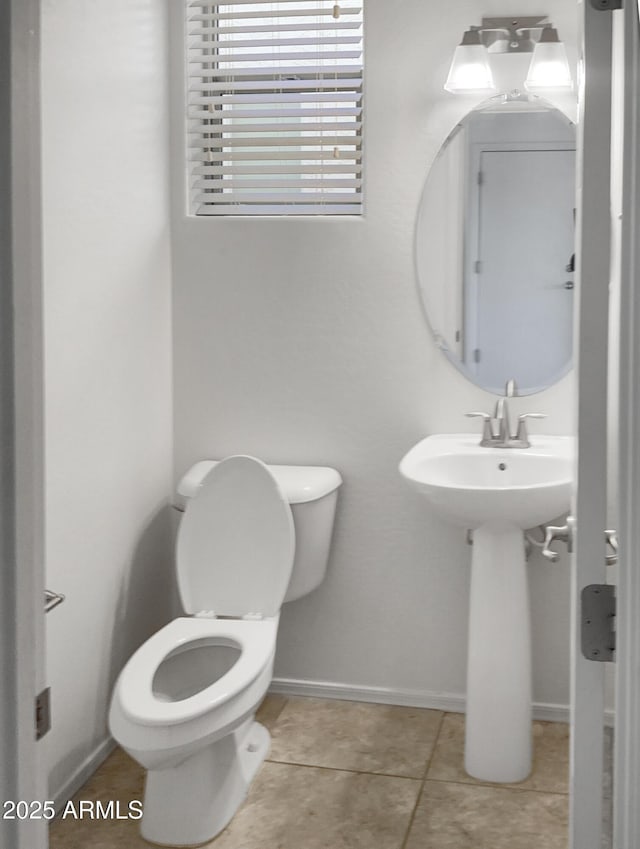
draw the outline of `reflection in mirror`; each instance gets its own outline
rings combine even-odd
[[[565,115],[538,98],[516,94],[492,99],[467,115],[446,140],[429,173],[420,203],[416,233],[416,258],[419,287],[426,314],[439,346],[459,369],[477,385],[502,395],[506,381],[514,377],[521,395],[543,390],[564,375],[571,366],[574,266],[575,168],[575,127]]]

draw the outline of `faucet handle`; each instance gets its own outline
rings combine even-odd
[[[492,427],[492,419],[491,415],[485,412],[474,411],[464,414],[468,417],[480,417],[483,421],[483,431],[480,445],[490,444],[494,438]]]
[[[516,439],[528,442],[528,436],[526,424],[526,418],[539,419],[547,418],[547,414],[532,412],[528,413],[519,414],[517,421],[518,422],[517,426]]]
[[[547,417],[547,414],[534,412],[529,412],[527,413],[523,413],[518,416],[518,423],[522,422],[526,419],[529,418],[542,419]]]

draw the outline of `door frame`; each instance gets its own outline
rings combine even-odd
[[[41,219],[39,62],[40,58],[40,0],[10,0],[0,11],[0,127],[0,181],[4,199],[0,215],[3,250],[0,260],[0,306],[2,310],[2,338],[0,342],[2,404],[0,424],[2,429],[0,490],[2,498],[2,574],[0,591],[2,651],[0,657],[3,686],[0,702],[0,747],[6,757],[0,758],[0,784],[4,800],[46,801],[47,779],[42,750],[35,737],[35,697],[44,685],[44,442]],[[1,844],[9,849],[46,849],[48,824],[43,820],[0,820]]]
[[[603,798],[604,711],[605,664],[584,659],[581,652],[581,589],[590,584],[602,584],[606,581],[605,550],[605,529],[607,521],[607,413],[608,325],[611,231],[610,188],[611,140],[612,14],[594,9],[589,0],[585,0],[578,5],[582,29],[576,184],[577,190],[576,242],[575,357],[578,393],[577,406],[578,451],[574,515],[576,519],[575,549],[571,559],[571,682],[570,813],[569,833],[571,849],[601,849]]]
[[[618,529],[619,547],[616,630],[616,694],[614,761],[614,846],[618,849],[640,845],[640,811],[637,801],[640,790],[640,680],[637,671],[640,658],[640,573],[638,566],[640,547],[640,449],[637,443],[637,435],[640,429],[640,326],[640,288],[637,283],[640,267],[638,244],[640,237],[640,108],[638,102],[640,95],[640,48],[639,11],[637,0],[627,0],[622,11],[624,31],[623,105],[624,115],[622,162],[623,172],[619,329],[620,349],[618,419],[618,452],[624,462],[618,462]]]
[[[618,438],[616,455],[624,459],[616,463],[619,554],[616,602],[616,672],[613,804],[613,849],[626,849],[640,845],[640,810],[636,804],[640,787],[640,682],[637,671],[640,658],[640,574],[637,563],[640,540],[640,449],[636,441],[640,426],[640,293],[637,282],[640,271],[640,257],[637,246],[640,238],[640,103],[640,40],[638,0],[625,0],[621,12],[596,11],[587,0],[584,5],[584,51],[590,62],[585,66],[580,126],[584,134],[582,172],[590,177],[582,187],[581,232],[588,236],[577,254],[580,263],[580,297],[584,299],[580,328],[580,366],[590,378],[579,386],[579,435],[582,447],[578,476],[584,474],[592,507],[577,508],[577,552],[573,559],[572,602],[572,725],[570,846],[574,849],[599,849],[601,832],[604,683],[603,664],[584,661],[580,654],[580,590],[588,583],[605,583],[603,526],[597,515],[606,520],[603,482],[606,478],[606,433]],[[613,338],[619,360],[616,393],[607,418],[606,376],[607,350],[608,271],[614,203],[621,200],[622,215],[619,230],[620,269],[613,283],[619,282],[618,337]],[[612,197],[610,179],[612,108],[612,24],[616,15],[624,30],[623,86],[614,106],[623,110],[621,199]],[[584,98],[593,118],[583,121]]]

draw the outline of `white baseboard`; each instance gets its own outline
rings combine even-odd
[[[63,786],[53,793],[53,799],[55,808],[57,813],[63,808],[66,803],[85,783],[117,746],[116,742],[109,736],[97,746],[94,750],[80,765],[63,785]]]
[[[382,688],[347,685],[341,683],[285,678],[274,678],[269,692],[285,695],[347,700],[433,709],[461,713],[465,712],[466,700],[464,695],[425,690],[414,690],[398,688]],[[542,703],[533,703],[533,716],[536,720],[568,723],[570,714],[569,705]]]
[[[436,709],[451,712],[465,712],[465,698],[461,695],[432,691],[423,691],[395,688],[383,688],[347,685],[339,683],[275,677],[272,682],[270,692],[284,695],[313,697],[426,708]]]

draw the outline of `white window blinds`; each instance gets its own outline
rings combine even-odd
[[[188,148],[191,213],[199,215],[358,214],[362,212],[362,164],[363,0],[345,0],[344,6],[329,0],[240,0],[226,4],[213,4],[204,0],[187,0]]]

